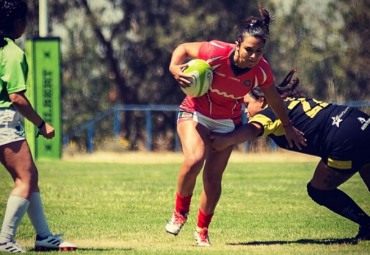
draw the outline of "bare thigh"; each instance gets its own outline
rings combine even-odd
[[[320,161],[316,169],[313,177],[311,181],[311,185],[315,188],[321,190],[332,190],[336,188],[345,182],[353,176],[353,174],[344,174],[329,167],[322,161]]]
[[[184,157],[184,161],[181,166],[178,176],[178,193],[183,196],[190,196],[193,192],[196,183],[196,179],[198,175],[202,169],[204,163],[205,157],[205,141],[209,132],[207,128],[198,123],[191,120],[180,122],[177,127],[178,132],[181,142],[182,146],[182,150]]]
[[[177,125],[177,130],[181,143],[182,147],[182,151],[185,157],[185,161],[189,161],[189,164],[193,164],[199,161],[204,161],[205,155],[205,145],[209,131],[206,127],[196,122],[191,120],[187,120],[182,122]]]
[[[0,146],[0,161],[4,166],[12,177],[15,183],[15,187],[10,194],[19,196],[28,199],[33,192],[39,191],[38,184],[38,174],[37,169],[35,165],[27,142],[23,140]]]

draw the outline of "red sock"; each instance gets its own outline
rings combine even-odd
[[[177,193],[176,194],[176,203],[175,210],[178,212],[185,214],[189,213],[190,208],[190,204],[192,196],[193,195],[187,196],[189,197],[184,197]]]
[[[199,209],[198,218],[197,227],[204,229],[202,228],[208,228],[212,219],[213,215],[214,214],[209,215],[203,212]]]

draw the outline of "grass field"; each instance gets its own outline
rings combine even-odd
[[[223,254],[310,254],[314,255],[333,254],[370,254],[370,241],[354,243],[349,239],[357,234],[358,228],[355,224],[334,214],[314,203],[306,194],[306,184],[311,178],[316,162],[311,160],[304,160],[293,162],[283,162],[280,157],[263,157],[267,162],[231,160],[224,175],[223,193],[209,230],[212,247],[196,247],[193,237],[202,182],[199,177],[194,194],[189,219],[179,236],[175,237],[165,233],[164,226],[172,211],[174,205],[177,175],[180,163],[172,156],[167,164],[163,160],[165,156],[155,155],[152,159],[147,154],[144,158],[126,163],[121,160],[101,160],[107,162],[100,162],[95,158],[94,162],[87,160],[43,160],[37,162],[44,205],[49,224],[53,233],[63,233],[66,240],[76,243],[80,248],[72,254]],[[349,181],[341,186],[366,212],[370,213],[369,193],[357,174]],[[16,240],[27,249],[29,254],[36,254],[32,249],[35,236],[29,220],[25,216],[18,230]],[[13,184],[6,171],[0,165],[0,215],[2,219],[7,198]]]

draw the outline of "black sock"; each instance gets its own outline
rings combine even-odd
[[[342,191],[338,189],[332,190],[319,190],[312,187],[311,183],[308,183],[307,190],[309,195],[314,201],[320,205],[324,206],[330,210],[362,226],[370,225],[370,217],[354,202],[352,198]]]

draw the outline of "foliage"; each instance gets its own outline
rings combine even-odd
[[[57,0],[49,1],[50,17],[49,27],[51,35],[61,37],[63,85],[62,89],[63,133],[66,134],[97,114],[113,106],[123,104],[167,104],[178,105],[184,96],[168,70],[172,50],[179,44],[186,41],[200,41],[214,39],[234,42],[233,26],[239,21],[251,15],[258,16],[258,3],[254,1],[236,0],[231,2],[220,0],[197,1],[195,7],[192,1],[162,0],[145,1],[141,0]],[[309,95],[324,100],[339,102],[369,100],[369,73],[365,67],[369,66],[369,51],[367,46],[369,39],[370,0],[337,1],[333,0],[324,1],[314,0],[315,4],[307,0],[266,0],[260,1],[275,17],[275,22],[271,26],[271,37],[265,54],[279,82],[291,68],[297,68],[302,88]],[[142,113],[126,112],[121,115],[121,135],[130,141],[130,150],[142,149],[146,137]],[[152,127],[156,137],[174,137],[175,125],[172,114],[158,113],[158,120]],[[30,37],[37,35],[38,1],[27,0],[30,8],[29,26],[26,35]],[[96,134],[97,143],[104,141],[106,134],[111,135],[111,125],[99,123]],[[83,147],[86,135],[82,133],[73,138]],[[174,148],[173,143],[167,145],[169,150]]]
[[[346,44],[346,48],[343,53],[343,56],[340,60],[341,66],[345,73],[346,80],[343,82],[343,86],[341,89],[347,96],[347,98],[355,99],[363,101],[369,101],[370,97],[368,93],[370,89],[370,74],[367,69],[370,64],[370,52],[369,48],[370,36],[370,0],[354,1],[355,0],[350,1],[340,0],[336,7],[340,10],[344,21],[344,26],[340,28],[339,32],[341,33]],[[334,5],[329,6],[334,9]]]

